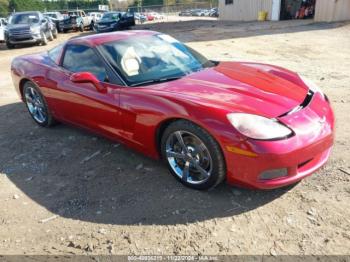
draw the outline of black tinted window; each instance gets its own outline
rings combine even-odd
[[[94,51],[90,47],[79,45],[69,45],[66,50],[63,62],[63,67],[72,72],[89,72],[93,74],[101,81],[107,82],[107,77],[105,68],[103,63]]]

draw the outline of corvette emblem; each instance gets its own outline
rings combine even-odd
[[[324,115],[324,117],[318,120],[318,121],[320,124],[324,124],[326,122],[326,118]]]

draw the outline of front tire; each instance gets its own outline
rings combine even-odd
[[[31,82],[26,82],[24,85],[23,90],[24,100],[29,113],[34,121],[39,125],[43,127],[48,127],[53,126],[56,122],[52,115],[51,114],[45,99],[36,85]]]
[[[225,161],[220,146],[210,134],[202,128],[189,121],[184,120],[180,120],[170,124],[163,133],[161,140],[161,151],[162,157],[174,177],[186,186],[194,189],[205,190],[213,188],[222,182],[226,175],[226,170]]]
[[[41,34],[41,44],[43,45],[47,45],[48,44],[48,40],[45,33],[43,31]]]
[[[54,39],[54,38],[53,34],[51,30],[49,30],[49,35],[48,39],[49,41],[53,41]]]
[[[53,32],[53,36],[56,40],[58,36],[58,31],[56,27]]]
[[[82,24],[80,24],[79,29],[80,32],[83,32],[84,30],[84,25]]]
[[[8,41],[6,41],[6,45],[8,49],[12,49],[16,46],[12,44]]]

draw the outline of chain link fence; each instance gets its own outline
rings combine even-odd
[[[123,12],[127,11],[133,13],[141,13],[146,14],[155,12],[159,14],[164,18],[178,16],[182,12],[188,12],[184,16],[201,17],[209,17],[209,10],[212,10],[213,8],[217,8],[217,3],[208,2],[195,2],[187,4],[160,5],[134,6],[122,7],[118,8],[114,8],[109,11],[123,11]],[[97,8],[83,9],[87,15],[89,12],[103,12]],[[48,12],[57,11],[63,14],[69,10],[51,10],[47,9],[42,12]],[[6,14],[2,13],[0,17],[4,17],[5,18],[11,15],[11,13]],[[194,12],[197,10],[202,10],[208,12],[198,13]]]

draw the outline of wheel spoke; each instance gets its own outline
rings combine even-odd
[[[33,102],[33,98],[28,94],[25,95],[26,99],[27,102],[32,104]]]
[[[33,88],[29,88],[31,94],[34,99],[35,97],[35,93]]]
[[[196,169],[197,170],[206,178],[210,176],[209,172],[208,172],[200,166],[198,162],[197,161],[193,161],[193,163]]]
[[[185,159],[186,156],[183,154],[172,151],[168,151],[166,153],[168,158],[169,157],[173,157],[177,159]]]
[[[182,172],[182,177],[181,179],[186,182],[187,182],[189,175],[189,171],[190,163],[188,160],[185,164],[184,168]]]
[[[206,150],[207,150],[205,145],[203,144],[205,143],[200,143],[196,148],[196,153],[200,153],[205,151]]]
[[[37,111],[37,115],[40,121],[44,121],[44,116],[41,110],[39,108]]]
[[[181,147],[186,154],[188,151],[186,146],[183,140],[182,134],[181,131],[176,131],[178,132],[175,132],[176,137],[178,141],[179,142]]]
[[[46,113],[43,109],[42,107],[38,107],[38,111],[40,115],[40,117],[41,115],[44,120],[46,117]]]

